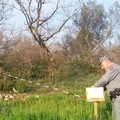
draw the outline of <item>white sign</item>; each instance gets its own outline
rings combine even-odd
[[[86,88],[87,101],[89,102],[100,101],[104,101],[104,91],[103,87],[93,87],[89,88]]]

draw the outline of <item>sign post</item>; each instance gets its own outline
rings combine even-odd
[[[94,87],[90,88],[86,88],[87,101],[90,102],[94,102],[94,116],[95,120],[98,120],[98,111],[97,106],[98,108],[98,102],[103,101],[104,101],[104,91],[103,87]]]
[[[98,104],[95,100],[94,105],[94,112],[95,120],[98,120],[98,111],[97,106],[98,108]]]

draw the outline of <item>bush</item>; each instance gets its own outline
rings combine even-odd
[[[31,73],[30,78],[35,79],[41,79],[47,76],[48,72],[48,62],[44,60],[40,60],[42,61],[35,61],[33,64],[33,66],[30,73]]]
[[[95,73],[96,69],[97,68],[94,68],[89,64],[85,62],[77,60],[74,61],[70,63],[66,65],[68,66],[64,66],[60,72],[60,76],[61,74],[60,79],[64,79],[62,80],[67,79],[71,80],[69,79],[75,79],[79,77],[80,76],[85,76],[92,73]]]
[[[14,85],[15,85],[15,81],[5,77],[1,77],[0,80],[0,90],[3,91],[7,92],[11,91]]]

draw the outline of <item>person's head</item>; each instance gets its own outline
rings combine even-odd
[[[107,69],[108,71],[108,67],[112,64],[112,62],[108,56],[104,56],[104,57],[99,58],[101,69],[106,71]]]

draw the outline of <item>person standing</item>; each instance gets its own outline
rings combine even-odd
[[[99,59],[99,64],[101,67],[101,69],[105,71],[105,74],[91,87],[105,87],[107,90],[107,92],[110,97],[112,104],[112,111],[114,120],[120,120],[120,65],[111,61],[111,60],[108,56],[104,56],[100,58]]]

